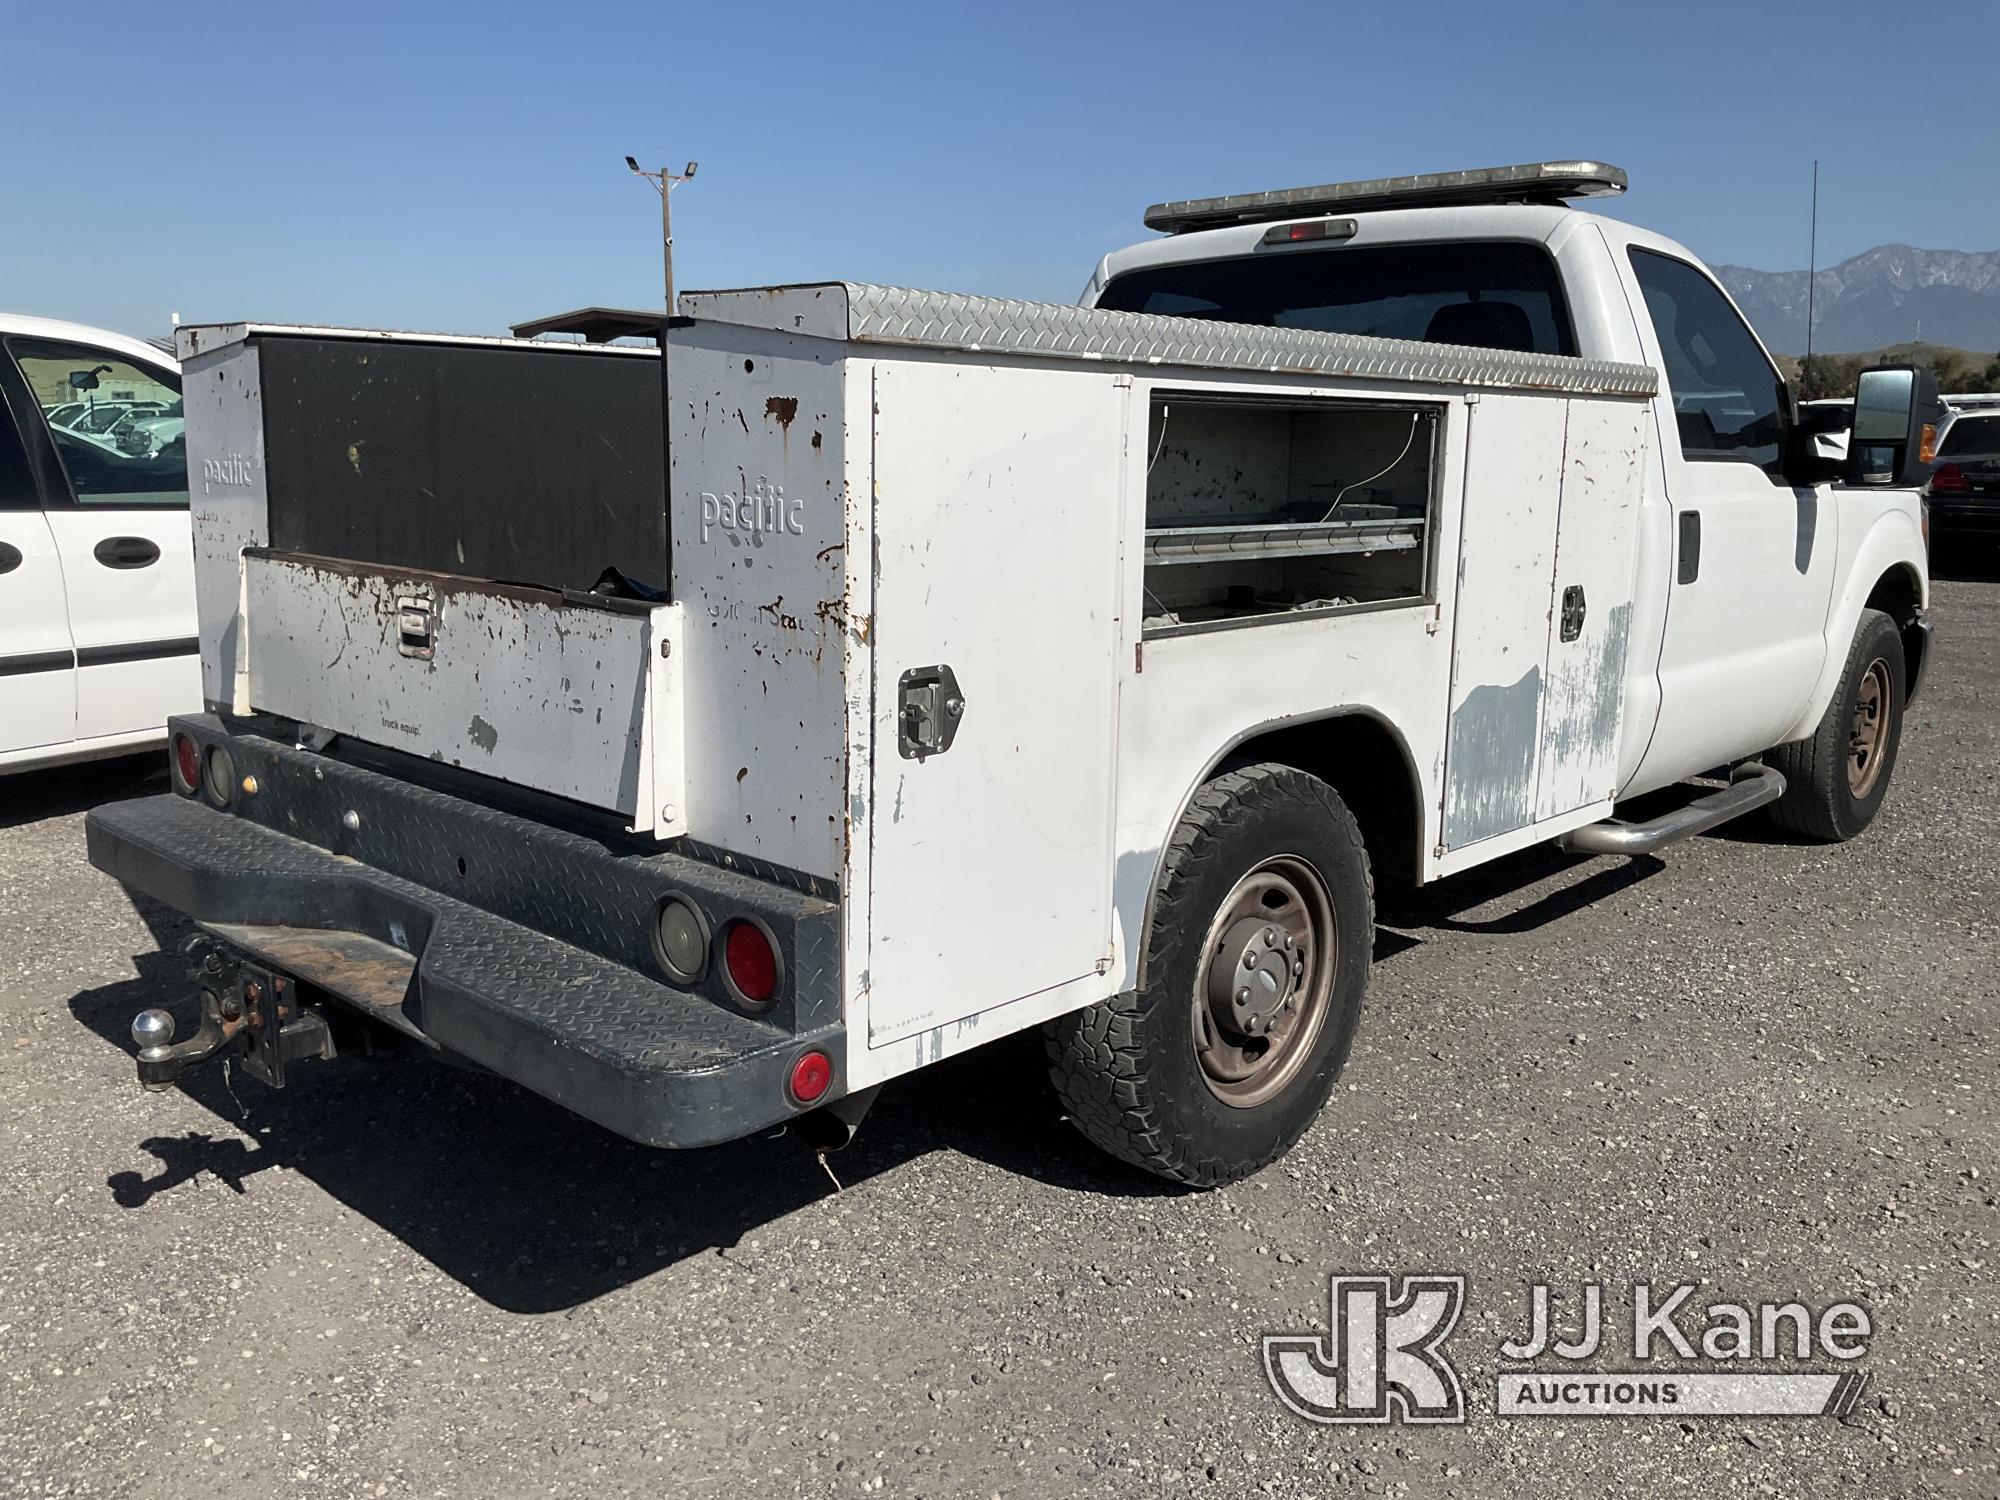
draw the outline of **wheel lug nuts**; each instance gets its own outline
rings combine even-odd
[[[1237,991],[1235,996],[1236,1002],[1239,1006],[1247,1006],[1251,999],[1251,991],[1247,988],[1242,988]]]
[[[1267,947],[1274,947],[1277,945],[1278,937],[1276,929],[1267,927],[1264,931],[1263,935],[1265,943]]]

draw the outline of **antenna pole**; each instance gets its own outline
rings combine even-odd
[[[1819,170],[1819,161],[1815,159],[1812,165],[1812,188],[1809,236],[1809,263],[1808,282],[1807,333],[1805,359],[1808,364],[1812,356],[1814,340],[1814,300],[1816,272],[1817,191]]]

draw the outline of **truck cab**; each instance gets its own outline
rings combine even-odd
[[[1835,691],[1862,608],[1884,608],[1904,633],[1907,682],[1920,681],[1927,644],[1927,580],[1921,504],[1912,489],[1840,483],[1834,465],[1799,463],[1786,438],[1799,424],[1777,363],[1700,257],[1670,238],[1560,201],[1430,202],[1466,194],[1466,185],[1414,179],[1154,207],[1147,221],[1172,233],[1105,255],[1080,299],[1093,307],[1643,364],[1660,371],[1633,560],[1631,630],[1618,758],[1618,796],[1627,799],[1809,736]],[[1601,196],[1622,186],[1622,174],[1594,162],[1530,168],[1559,181],[1550,191]],[[1330,192],[1339,212],[1286,216],[1287,206],[1323,207]],[[1545,196],[1526,178],[1520,197]]]

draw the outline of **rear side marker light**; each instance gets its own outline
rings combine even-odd
[[[833,1072],[831,1061],[825,1053],[816,1050],[803,1053],[793,1065],[788,1082],[789,1092],[797,1103],[809,1105],[815,1103],[825,1096],[832,1082]]]
[[[198,748],[191,737],[183,733],[173,736],[171,761],[176,789],[186,795],[193,795],[199,790],[202,779],[202,759]]]
[[[738,919],[730,924],[725,934],[723,955],[725,974],[737,998],[752,1005],[764,1005],[776,996],[778,985],[778,965],[776,952],[768,935],[756,924],[746,919]]]
[[[203,758],[203,786],[210,800],[220,807],[228,807],[235,789],[236,778],[232,758],[225,746],[215,745],[207,749]]]

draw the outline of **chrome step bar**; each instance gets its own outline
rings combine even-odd
[[[1752,764],[1737,768],[1729,786],[1696,800],[1686,806],[1639,824],[1607,821],[1581,827],[1559,837],[1558,846],[1570,852],[1635,856],[1650,853],[1668,844],[1704,832],[1778,799],[1787,787],[1783,775],[1772,768]]]

